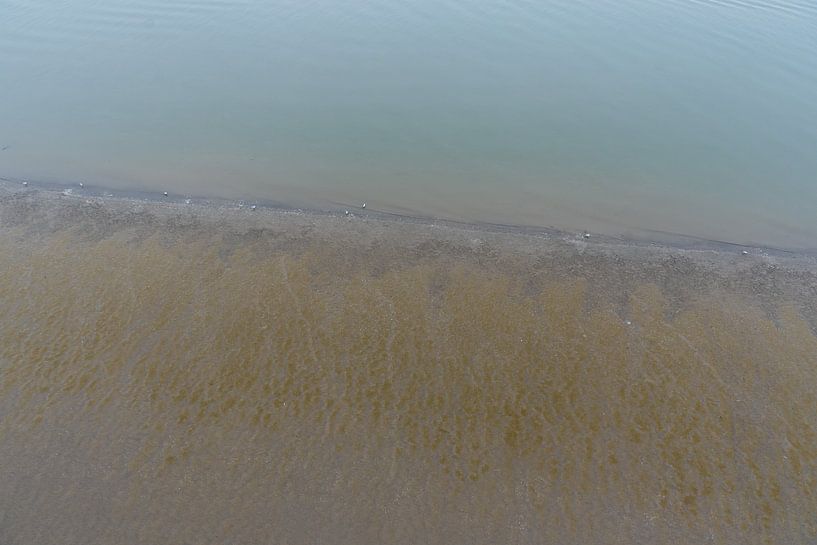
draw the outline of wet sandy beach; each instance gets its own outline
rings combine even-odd
[[[115,198],[1,187],[0,204],[0,544],[311,543],[813,543],[817,538],[817,268],[814,256],[706,244],[656,245],[563,233],[397,219],[355,209],[349,214]]]

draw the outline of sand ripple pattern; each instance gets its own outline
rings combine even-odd
[[[221,232],[197,225],[117,227],[109,216],[43,234],[19,226],[4,230],[0,240],[0,537],[3,543],[376,543],[612,543],[809,543],[817,539],[817,354],[812,301],[752,298],[736,288],[669,289],[684,278],[639,278],[617,290],[596,290],[599,274],[614,276],[630,265],[612,258],[596,261],[601,273],[578,267],[567,277],[549,256],[504,255],[476,240],[471,247],[432,239],[403,247],[385,236],[363,247],[332,244],[302,227]],[[779,278],[768,273],[763,289],[781,294]]]

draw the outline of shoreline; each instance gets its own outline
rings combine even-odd
[[[156,198],[141,193],[117,194],[103,190],[28,186],[22,192],[0,181],[0,226],[13,228],[24,235],[46,238],[63,233],[89,240],[143,240],[157,236],[165,245],[181,247],[201,241],[217,245],[227,254],[249,250],[263,256],[320,253],[325,266],[341,275],[412,268],[416,263],[433,263],[447,268],[470,267],[533,284],[545,277],[567,280],[585,279],[598,300],[619,299],[647,282],[672,295],[679,307],[708,293],[730,293],[772,311],[780,298],[798,302],[817,333],[817,255],[754,247],[748,248],[714,241],[689,243],[648,242],[579,232],[567,232],[554,229],[528,229],[511,226],[462,223],[382,213],[374,210],[321,210],[292,208],[278,203],[258,203],[256,210],[241,201],[195,200],[172,195]]]
[[[267,214],[294,214],[306,217],[373,221],[398,225],[412,225],[473,232],[540,238],[615,250],[629,250],[635,248],[644,248],[654,250],[692,252],[714,252],[720,254],[759,259],[780,258],[810,267],[817,267],[817,248],[789,248],[756,244],[744,244],[656,230],[638,230],[645,235],[640,237],[561,229],[554,227],[463,221],[413,214],[401,213],[361,207],[314,208],[293,206],[285,202],[259,199],[253,200],[194,197],[170,193],[166,196],[155,192],[117,190],[93,185],[35,182],[28,182],[0,176],[0,198],[4,203],[10,196],[39,195],[47,199],[68,198],[75,202],[91,199],[98,204],[141,206],[154,205],[156,211],[196,211],[202,218],[208,216],[208,212],[253,213],[255,218]],[[212,221],[218,221],[219,217],[208,217]]]

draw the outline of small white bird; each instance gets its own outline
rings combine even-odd
[[[28,186],[28,182],[27,181],[23,181],[25,182],[22,182],[23,187],[24,186]]]
[[[364,210],[366,207],[366,202],[363,202],[362,207]]]
[[[347,216],[351,213],[347,210],[345,210],[344,213]]]
[[[257,206],[256,205],[252,205],[251,208],[251,210],[256,210]]]
[[[163,196],[167,197],[168,196],[168,192],[166,190],[164,193],[163,191]]]
[[[192,200],[191,202],[191,198],[190,200],[189,198],[185,200],[185,204],[191,204]]]
[[[746,250],[744,250],[740,253],[745,256],[749,254],[750,253]]]
[[[590,233],[586,232],[583,235],[583,236],[585,239],[589,239],[591,237]]]
[[[79,187],[82,188],[84,187],[84,183],[83,182],[79,182]]]

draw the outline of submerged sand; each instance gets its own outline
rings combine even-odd
[[[814,257],[710,245],[704,248],[642,244],[568,234],[387,218],[359,210],[350,215],[101,197],[45,191],[4,192],[0,202],[0,544],[345,543],[814,543],[817,535],[817,269]]]

